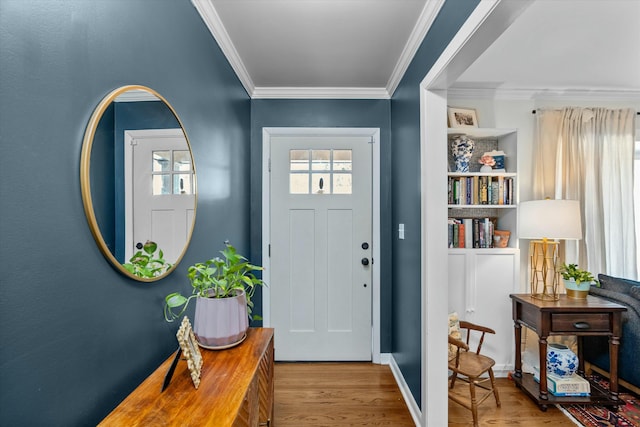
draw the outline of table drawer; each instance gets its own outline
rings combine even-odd
[[[606,332],[610,331],[610,318],[608,313],[573,314],[565,313],[556,313],[551,315],[551,331],[556,332],[569,332],[573,333],[588,332]]]

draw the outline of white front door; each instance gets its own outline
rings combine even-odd
[[[275,328],[276,360],[372,360],[372,354],[372,138],[368,136],[275,136],[271,138],[270,211],[270,280],[269,284],[271,325]]]
[[[135,245],[143,244],[148,240],[154,241],[163,252],[165,260],[172,264],[179,258],[189,238],[194,218],[195,196],[194,170],[188,145],[181,129],[125,131],[125,168],[131,168],[125,179],[125,212],[126,218],[125,241],[125,258],[126,262],[138,250]]]

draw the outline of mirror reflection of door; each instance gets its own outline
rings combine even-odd
[[[195,197],[193,167],[187,142],[181,129],[148,129],[148,130],[125,131],[125,214],[126,218],[125,239],[125,259],[129,259],[138,249],[136,245],[143,244],[148,240],[154,241],[163,252],[165,260],[172,265],[178,259],[188,241],[194,217]]]

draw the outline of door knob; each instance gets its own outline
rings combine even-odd
[[[139,241],[136,245],[136,247],[139,251],[140,250],[143,248],[143,244],[140,242]]]
[[[367,242],[363,242],[361,246],[363,250],[367,250],[369,248],[369,244]]]
[[[369,259],[365,257],[366,258],[362,258],[361,263],[365,266],[369,265]]]

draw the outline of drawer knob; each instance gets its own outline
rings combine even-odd
[[[582,330],[586,329],[590,329],[590,325],[588,322],[584,322],[584,321],[582,322],[576,322],[572,325],[577,329],[582,329]]]

